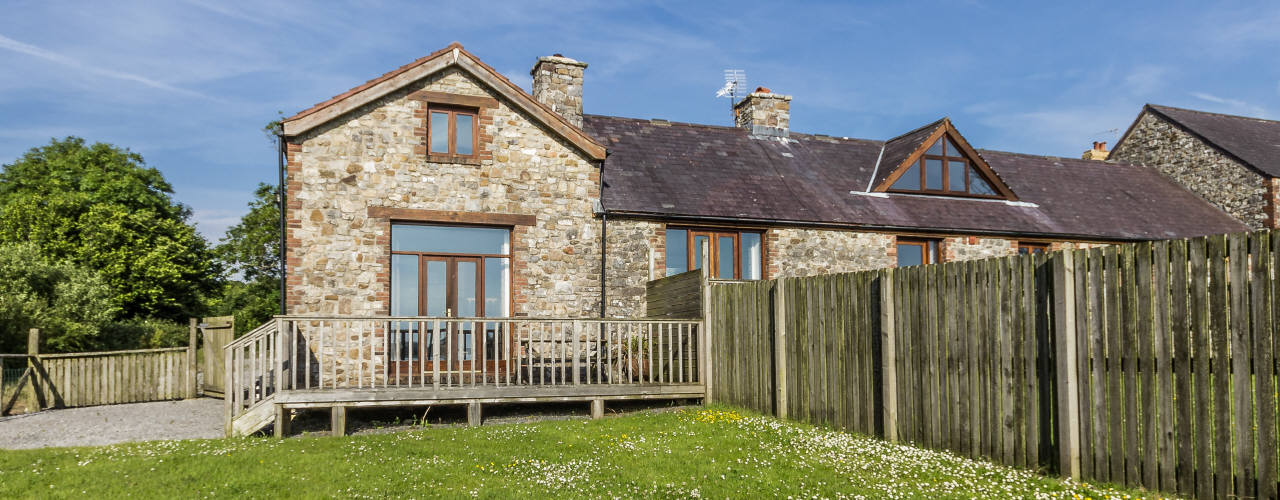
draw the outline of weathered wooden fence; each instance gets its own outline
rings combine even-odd
[[[1279,267],[1280,233],[1260,232],[1079,251],[1063,259],[1071,268],[1059,271],[1070,278],[1071,317],[1063,320],[1063,334],[1075,339],[1074,385],[1079,448],[1068,460],[1076,461],[1083,477],[1166,490],[1203,498],[1277,498],[1276,341],[1276,313],[1280,313]]]
[[[707,315],[711,338],[713,399],[794,418],[1025,467],[1057,470],[1064,474],[1205,498],[1277,498],[1276,352],[1280,347],[1280,261],[1280,233],[1258,233],[1159,242],[877,271],[743,283],[711,283]]]
[[[684,319],[701,317],[703,306],[703,277],[701,271],[695,270],[651,281],[646,284],[646,316],[652,318],[677,318]]]
[[[0,357],[25,359],[27,366],[10,395],[0,398],[0,415],[8,412],[29,385],[37,409],[76,407],[189,398],[197,396],[196,375],[196,362],[194,342],[189,347],[58,354],[43,354],[39,352],[39,331],[33,329],[28,338],[28,354],[5,354]],[[191,339],[195,338],[195,324],[193,320]]]
[[[42,370],[40,389],[46,400],[56,407],[74,407],[178,399],[194,397],[195,393],[186,347],[174,348],[47,355],[40,355],[39,360]]]

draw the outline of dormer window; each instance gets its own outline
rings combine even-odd
[[[915,163],[911,164],[905,172],[895,181],[890,190],[895,191],[924,192],[939,194],[992,197],[999,196],[995,190],[954,142],[944,136],[935,141]]]
[[[1017,197],[980,154],[969,145],[947,118],[933,123],[886,141],[877,170],[874,191],[910,194],[918,194],[1017,201]]]

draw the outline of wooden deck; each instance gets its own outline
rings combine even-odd
[[[274,422],[277,434],[287,434],[289,410],[327,408],[332,411],[334,431],[343,432],[346,408],[466,404],[471,423],[479,423],[481,406],[494,403],[590,402],[593,415],[602,415],[605,400],[699,399],[706,396],[705,331],[700,320],[659,320],[496,318],[281,316],[226,346],[227,430],[230,435],[250,434]]]

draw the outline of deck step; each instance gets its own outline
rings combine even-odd
[[[274,394],[256,404],[233,419],[227,434],[232,437],[250,435],[273,423],[275,419]]]

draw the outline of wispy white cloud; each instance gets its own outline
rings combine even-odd
[[[1190,92],[1189,95],[1198,99],[1220,105],[1224,111],[1231,113],[1239,114],[1256,117],[1265,117],[1267,114],[1265,108],[1237,99],[1226,98],[1204,92]]]
[[[137,74],[101,67],[83,62],[74,58],[0,35],[0,48],[50,61],[77,70],[116,79],[133,82],[149,87],[194,97],[209,99],[214,99],[202,93],[177,87],[160,81]]]

